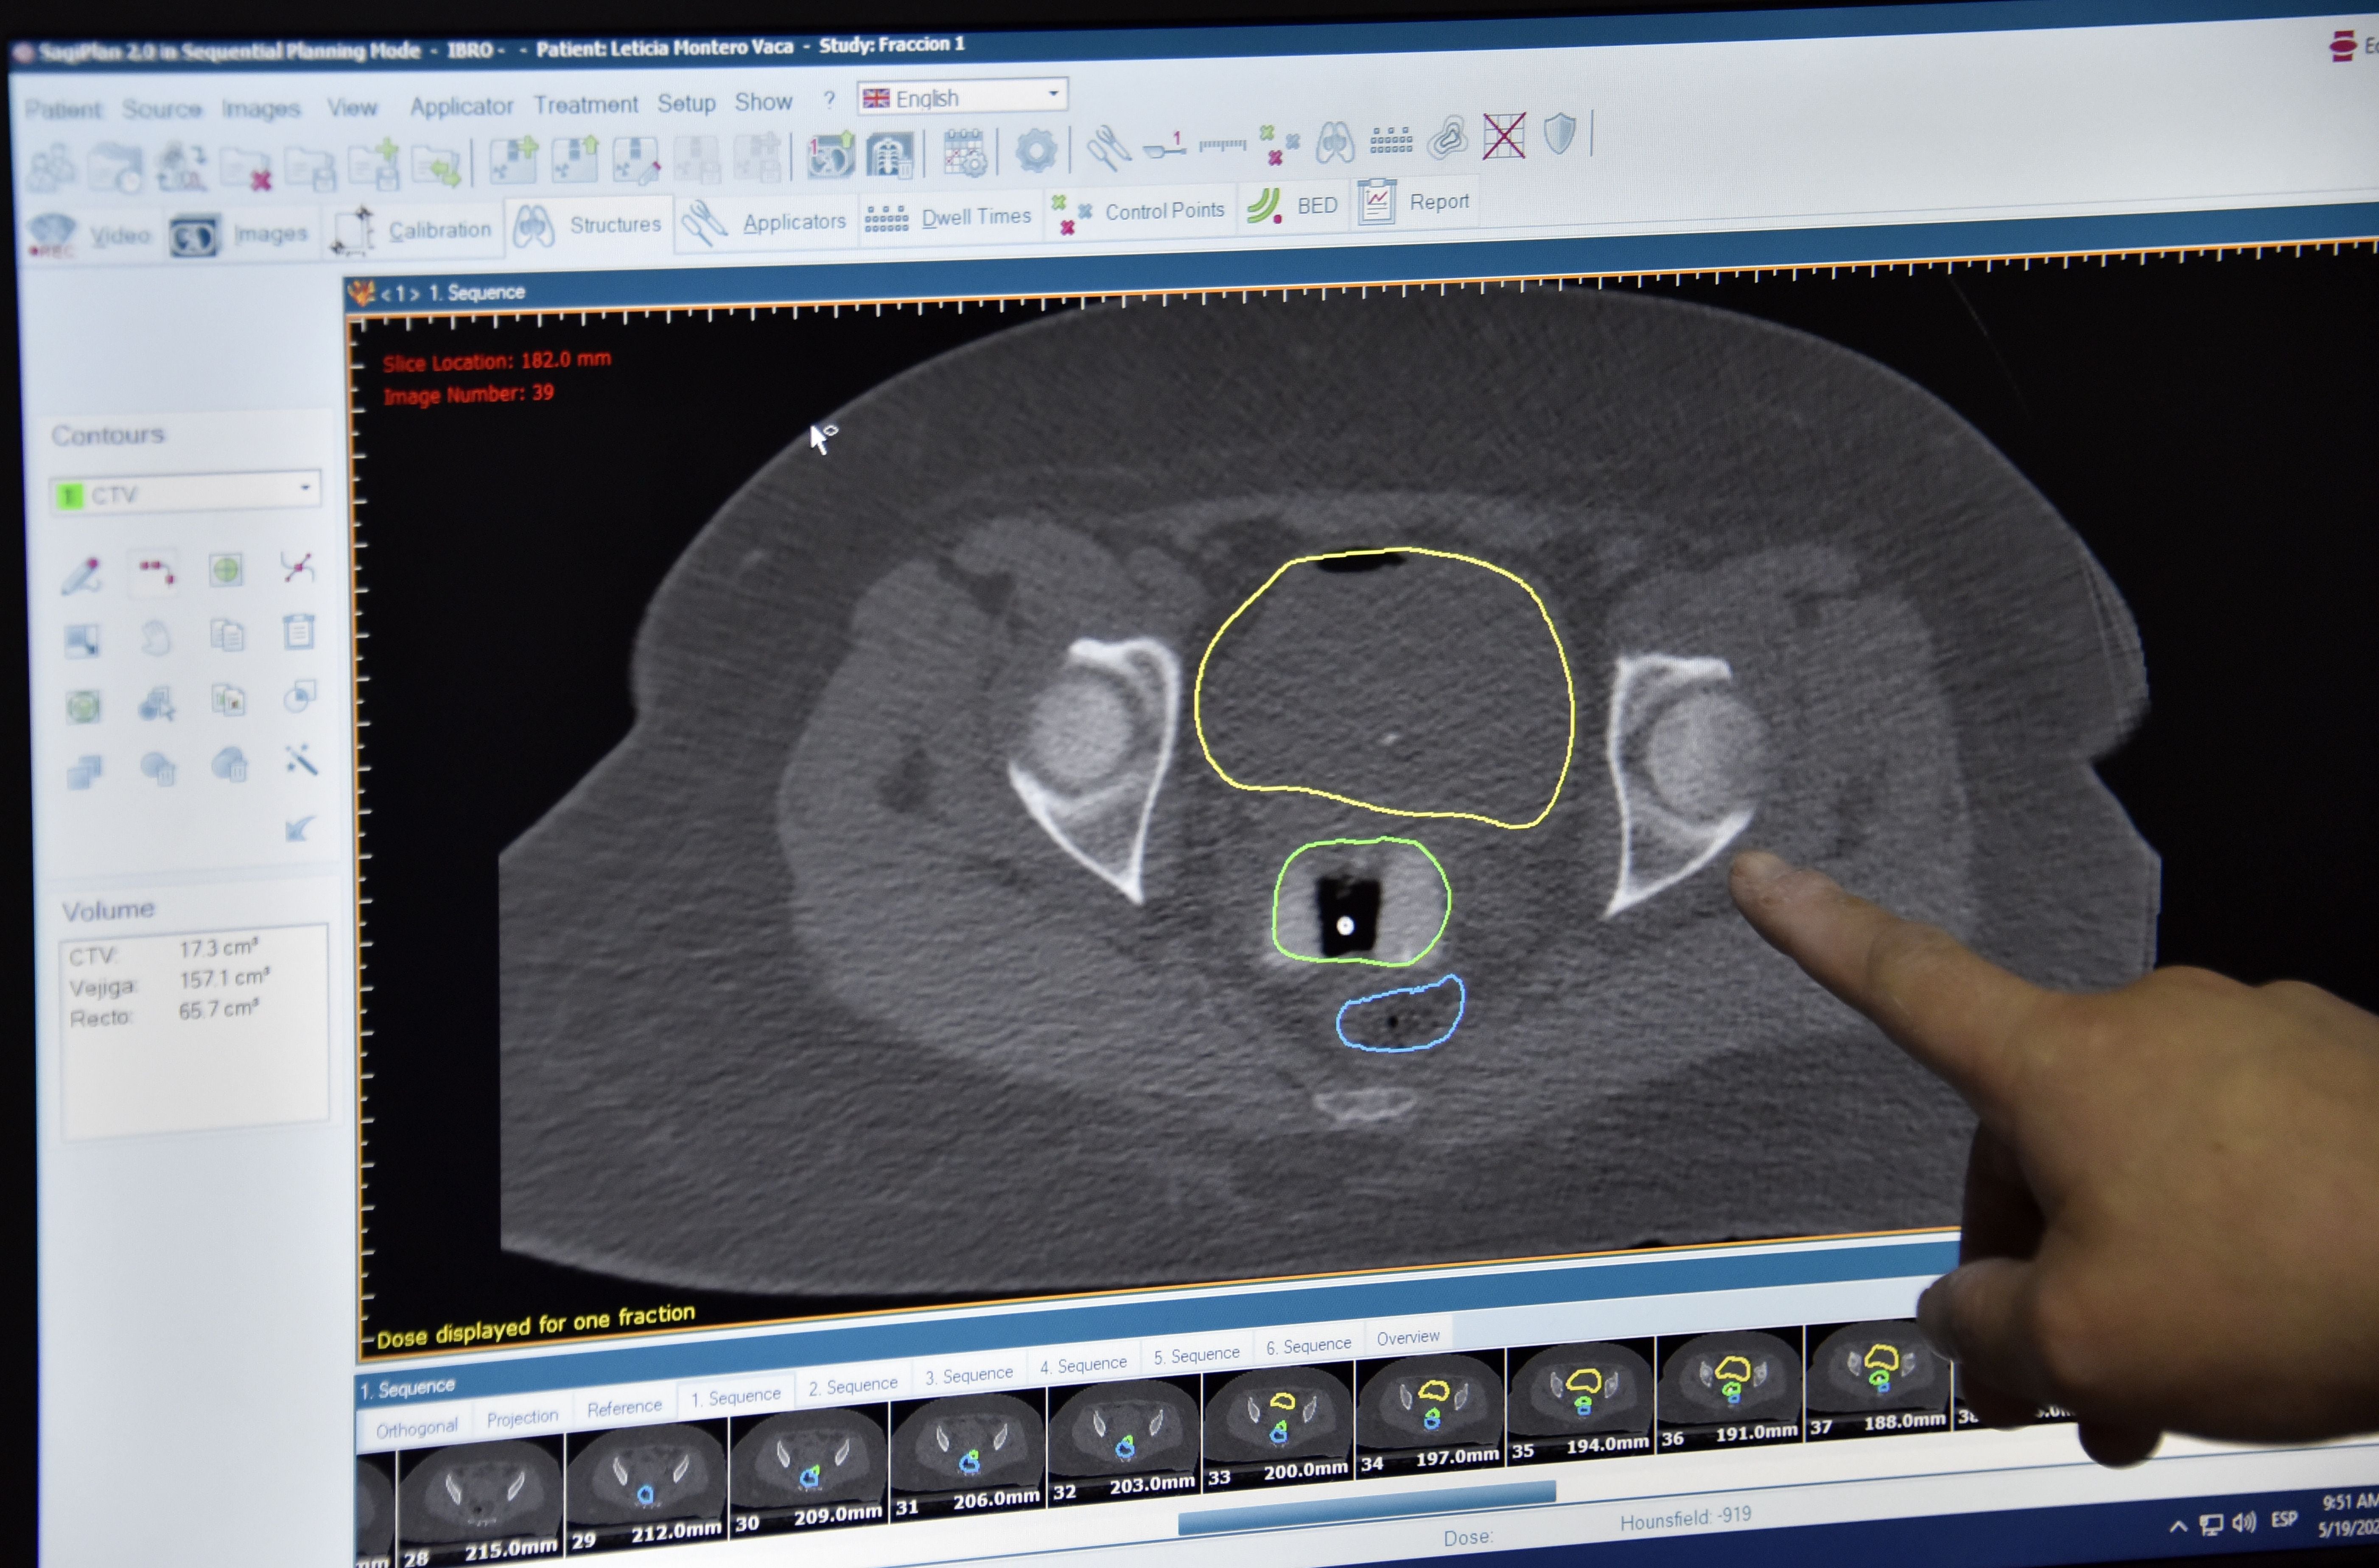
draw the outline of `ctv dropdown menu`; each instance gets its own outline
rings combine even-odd
[[[120,515],[192,512],[308,508],[321,504],[324,490],[320,469],[166,475],[135,475],[53,480],[51,488],[53,512],[60,515],[101,514]]]

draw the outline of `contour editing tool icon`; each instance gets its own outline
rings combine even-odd
[[[809,446],[822,455],[828,453],[827,441],[839,433],[838,426],[828,424],[823,426],[814,425],[810,427],[808,436]]]

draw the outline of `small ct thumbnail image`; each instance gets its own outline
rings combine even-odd
[[[564,1490],[561,1440],[551,1437],[468,1443],[396,1454],[397,1548],[402,1561],[414,1568],[549,1554],[559,1550]]]
[[[568,1549],[572,1553],[635,1549],[719,1538],[725,1537],[728,1478],[723,1419],[616,1429],[568,1437]]]
[[[1202,1453],[1200,1379],[1192,1378],[1123,1381],[1052,1390],[1048,1446],[1049,1503],[1054,1507],[1199,1492]]]
[[[1504,1352],[1497,1351],[1365,1360],[1358,1368],[1358,1474],[1365,1477],[1496,1467],[1503,1464]]]
[[[1810,1345],[1805,1387],[1807,1438],[1813,1441],[1950,1430],[1950,1425],[1951,1366],[1914,1321],[1895,1320],[1811,1326],[1806,1332]]]
[[[890,1466],[894,1520],[964,1513],[1002,1512],[1043,1506],[1045,1391],[1023,1395],[990,1393],[895,1404]]]
[[[1205,1491],[1237,1491],[1346,1478],[1352,1475],[1353,1416],[1350,1365],[1337,1364],[1264,1369],[1224,1379],[1208,1377],[1204,1428]]]
[[[1801,1441],[1804,1330],[1798,1325],[1760,1331],[1733,1331],[1658,1341],[1661,1375],[1656,1396],[1660,1451],[1759,1446]]]
[[[732,1419],[730,1465],[731,1532],[739,1537],[884,1522],[888,1515],[888,1429],[885,1405],[816,1410]]]
[[[356,1568],[392,1568],[395,1515],[394,1455],[388,1453],[357,1455],[356,1481]]]
[[[1654,1341],[1648,1337],[1612,1342],[1591,1342],[1515,1349],[1508,1353],[1512,1369],[1507,1416],[1509,1464],[1519,1465],[1651,1453],[1655,1408]]]

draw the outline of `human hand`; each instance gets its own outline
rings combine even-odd
[[[2047,1402],[2076,1412],[2083,1448],[2103,1464],[2137,1463],[2168,1429],[2231,1441],[2309,1440],[2379,1429],[2379,1019],[2313,986],[2289,981],[2252,988],[2203,970],[2166,968],[2109,994],[2076,995],[2039,989],[1980,959],[1940,930],[1902,920],[1774,855],[1749,850],[1733,862],[1731,893],[1759,935],[1956,1089],[1980,1116],[1968,1172],[1959,1267],[1924,1293],[1918,1315],[1929,1336],[1959,1364],[1962,1390],[1987,1422],[2013,1425]]]

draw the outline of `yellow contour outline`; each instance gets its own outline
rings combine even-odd
[[[1747,1357],[1738,1354],[1731,1354],[1721,1359],[1715,1369],[1714,1375],[1719,1381],[1748,1382],[1753,1375],[1753,1368]],[[1739,1362],[1744,1369],[1739,1373],[1730,1373],[1727,1369]]]
[[[1406,818],[1466,820],[1516,832],[1540,826],[1560,800],[1576,754],[1577,706],[1574,677],[1564,645],[1540,595],[1519,575],[1490,561],[1456,552],[1419,547],[1398,546],[1350,549],[1298,557],[1282,565],[1225,619],[1202,655],[1193,686],[1193,723],[1203,756],[1217,776],[1231,788],[1254,793],[1300,793],[1385,815]],[[1233,778],[1214,757],[1202,725],[1202,685],[1213,653],[1234,624],[1289,571],[1303,564],[1374,555],[1410,555],[1457,561],[1492,572],[1520,586],[1537,608],[1557,651],[1568,701],[1569,732],[1562,767],[1551,798],[1533,818],[1515,823],[1470,812],[1410,810],[1361,800],[1309,786],[1290,784],[1249,784]]]
[[[1592,1394],[1601,1393],[1602,1381],[1600,1369],[1591,1366],[1575,1370],[1564,1382],[1564,1391]],[[1583,1382],[1579,1380],[1590,1379],[1590,1382]]]
[[[1295,1411],[1298,1407],[1298,1401],[1294,1393],[1283,1391],[1274,1393],[1267,1402],[1269,1408]]]
[[[1887,1344],[1877,1344],[1870,1348],[1864,1359],[1864,1366],[1870,1370],[1879,1369],[1889,1372],[1895,1372],[1901,1369],[1901,1359],[1896,1346]]]

